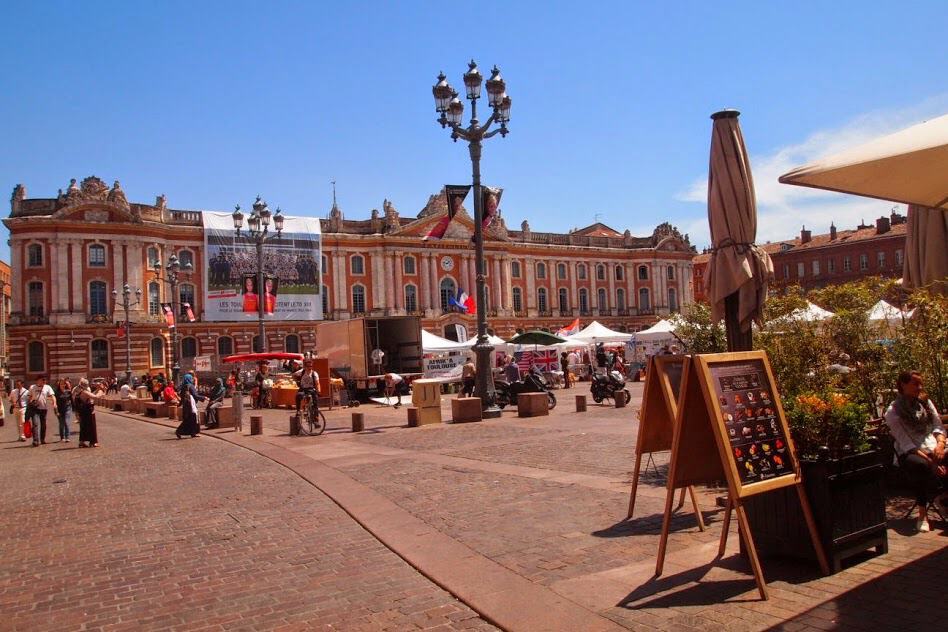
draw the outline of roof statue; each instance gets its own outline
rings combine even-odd
[[[128,209],[129,205],[125,194],[120,185],[119,181],[115,179],[113,187],[109,192],[107,197],[108,201],[124,208]]]
[[[384,233],[390,233],[395,232],[400,228],[399,215],[397,210],[391,202],[386,198],[383,202],[384,220]]]
[[[11,199],[11,212],[17,212],[20,206],[20,202],[26,198],[27,191],[25,186],[22,184],[18,184],[14,187]]]

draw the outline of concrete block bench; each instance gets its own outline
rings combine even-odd
[[[224,406],[217,409],[218,428],[236,428],[236,421],[233,408],[230,406]],[[202,425],[206,425],[206,412],[202,409],[199,414],[199,420]]]
[[[546,392],[538,393],[521,393],[517,395],[518,417],[524,417],[547,416],[549,413],[549,398]]]
[[[168,411],[168,405],[163,402],[146,401],[143,405],[144,407],[144,415],[147,417],[157,418],[162,417],[167,417]]]
[[[408,427],[418,427],[424,425],[442,423],[440,406],[436,407],[429,407],[421,408],[413,406],[408,406],[407,411]]]
[[[474,422],[482,420],[482,414],[481,399],[477,397],[470,397],[468,398],[455,398],[451,400],[452,414],[452,419],[454,423]]]

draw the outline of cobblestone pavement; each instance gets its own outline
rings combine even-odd
[[[0,430],[0,552],[0,630],[486,630],[495,628],[401,560],[320,492],[288,469],[249,451],[206,437],[177,441],[170,430],[126,418],[99,413],[100,448],[79,450],[76,443],[52,443],[35,449],[16,441],[10,423]]]
[[[928,534],[912,535],[909,521],[896,520],[911,503],[898,498],[890,503],[889,555],[864,554],[835,575],[822,579],[814,567],[798,561],[766,559],[763,564],[772,599],[760,602],[748,565],[739,555],[734,521],[725,558],[714,563],[723,514],[714,504],[721,490],[699,489],[699,497],[709,529],[699,533],[688,505],[674,518],[664,576],[653,578],[664,498],[663,480],[668,455],[655,455],[641,486],[634,520],[625,522],[637,424],[634,408],[617,409],[591,404],[586,414],[574,413],[573,394],[586,393],[587,384],[567,391],[558,391],[559,404],[549,417],[520,419],[508,409],[500,419],[474,424],[405,428],[405,411],[368,404],[356,409],[365,415],[366,432],[349,433],[350,409],[328,411],[329,429],[323,437],[293,438],[286,436],[287,412],[265,410],[266,442],[314,459],[350,477],[430,526],[511,571],[629,629],[700,629],[759,630],[777,627],[789,630],[894,628],[931,621],[928,605],[941,598],[935,577],[943,577],[948,558],[943,524]],[[895,606],[883,596],[897,587],[906,601]],[[633,386],[633,403],[641,398],[641,383]],[[445,396],[443,418],[450,419],[450,402]]]

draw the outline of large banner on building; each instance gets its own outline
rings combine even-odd
[[[244,229],[238,237],[231,214],[203,212],[206,261],[205,318],[209,321],[257,321],[261,300],[264,306],[264,318],[270,320],[318,320],[322,318],[320,224],[317,218],[285,217],[283,230],[279,239],[275,235],[266,242],[263,255],[264,288],[258,287],[256,246]]]

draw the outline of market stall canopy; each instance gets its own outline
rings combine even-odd
[[[674,333],[675,328],[675,324],[671,321],[664,319],[647,329],[640,331],[635,334],[635,338],[637,342],[669,339],[673,339],[677,338]]]
[[[605,343],[616,342],[625,342],[631,339],[633,334],[614,331],[603,325],[597,321],[594,321],[574,335],[569,339],[583,341],[587,343],[596,343],[601,342]]]
[[[488,335],[488,343],[496,350],[505,350],[508,346],[508,342],[495,335]],[[475,336],[462,343],[457,343],[461,348],[471,349],[476,344],[477,338]]]
[[[778,178],[781,183],[836,191],[933,208],[948,209],[948,114],[794,169]]]
[[[423,329],[421,333],[422,343],[422,349],[424,353],[434,353],[464,350],[467,348],[461,343],[440,337]]]
[[[566,339],[544,331],[538,330],[533,330],[515,336],[508,341],[510,344],[521,345],[550,346],[566,342]]]
[[[800,308],[790,313],[786,318],[793,320],[809,322],[819,322],[827,320],[833,317],[833,313],[818,306],[808,301],[806,308]]]
[[[882,321],[893,322],[898,322],[911,317],[912,311],[905,312],[883,300],[879,300],[868,312],[868,320],[874,322]]]

